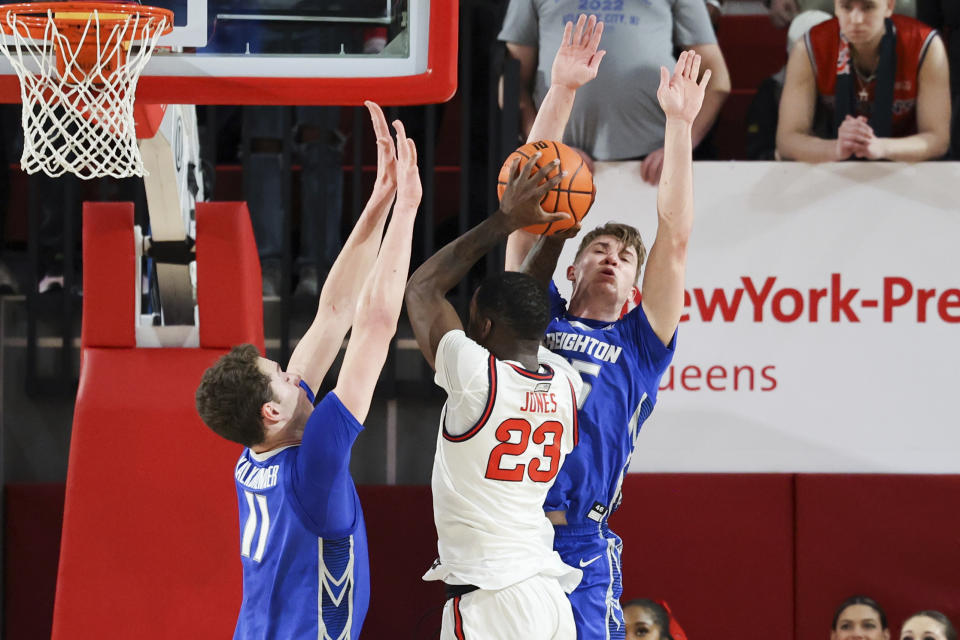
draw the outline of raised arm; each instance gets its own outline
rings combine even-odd
[[[725,101],[731,90],[731,80],[719,45],[714,43],[690,45],[690,49],[701,56],[703,72],[711,71],[711,82],[705,93],[702,109],[693,124],[691,134],[693,147],[697,147],[713,126]],[[664,164],[665,147],[656,150],[647,155],[640,164],[641,179],[648,184],[655,185],[659,183]]]
[[[421,350],[428,363],[433,367],[437,348],[442,337],[449,331],[463,328],[454,308],[444,296],[465,277],[473,265],[512,232],[524,226],[565,219],[566,213],[545,213],[539,205],[541,198],[562,179],[560,173],[546,181],[547,174],[556,168],[557,161],[547,164],[531,176],[530,172],[541,154],[537,153],[517,172],[518,159],[514,160],[510,173],[511,177],[502,196],[500,208],[487,219],[444,247],[417,269],[408,282],[406,291],[407,313]]]
[[[581,225],[577,224],[569,228],[549,236],[540,236],[530,250],[518,270],[534,278],[544,287],[548,287],[551,281],[564,245],[565,241],[576,236],[581,229]]]
[[[683,309],[686,256],[693,220],[692,127],[703,103],[705,90],[711,75],[710,70],[706,71],[698,85],[701,57],[690,50],[680,54],[672,78],[665,67],[661,67],[661,79],[657,94],[660,104],[666,115],[664,165],[658,189],[658,228],[648,259],[642,285],[642,303],[644,311],[654,331],[664,344],[669,344],[678,324]]]
[[[566,23],[560,46],[554,59],[551,69],[551,85],[538,111],[532,127],[527,136],[527,142],[542,140],[561,140],[572,110],[576,90],[597,76],[599,65],[606,52],[598,49],[604,26],[602,22],[598,22],[595,14],[588,17],[581,13],[575,26],[571,21]]]
[[[572,22],[566,23],[561,43],[551,69],[551,85],[542,103],[527,137],[527,142],[542,140],[561,140],[573,106],[576,90],[596,77],[599,65],[606,52],[598,49],[604,26],[592,15],[588,18],[581,13],[575,28]],[[505,270],[518,270],[537,239],[534,235],[519,230],[507,239]]]
[[[368,101],[366,105],[370,113],[377,141],[378,157],[377,177],[372,194],[339,255],[333,265],[321,291],[317,312],[312,323],[294,350],[286,372],[299,375],[316,393],[338,352],[353,320],[358,298],[365,279],[372,267],[379,251],[385,222],[396,191],[396,156],[393,142],[380,106]]]
[[[423,194],[418,173],[416,149],[412,140],[406,138],[402,123],[398,120],[393,123],[397,133],[398,161],[396,171],[398,186],[393,215],[372,271],[366,277],[355,312],[352,333],[334,392],[340,400],[359,422],[363,422],[367,416],[375,387],[387,355],[391,341],[395,333],[403,299],[404,284],[408,274],[414,221]]]

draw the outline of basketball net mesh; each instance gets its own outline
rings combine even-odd
[[[166,27],[166,19],[132,14],[123,20],[101,20],[99,11],[93,10],[84,27],[76,29],[82,36],[69,38],[61,32],[49,10],[43,39],[33,39],[28,28],[13,11],[6,15],[7,42],[0,38],[0,47],[20,78],[24,140],[20,166],[28,175],[42,171],[53,178],[70,172],[83,179],[111,176],[118,178],[145,175],[144,166],[137,142],[133,107],[137,81]],[[140,43],[130,46],[135,37]]]

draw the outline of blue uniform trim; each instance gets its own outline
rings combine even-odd
[[[315,395],[309,386],[305,381],[301,380],[299,383],[299,385],[305,392],[309,400],[312,405],[316,406],[317,402]]]

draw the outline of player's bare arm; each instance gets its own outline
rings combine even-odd
[[[551,69],[551,85],[542,103],[527,137],[527,143],[542,140],[561,140],[571,113],[577,89],[596,77],[600,63],[606,52],[599,47],[604,25],[592,15],[588,18],[581,14],[575,26],[571,21],[566,24],[561,43]],[[520,270],[520,265],[538,238],[519,229],[508,238],[505,261],[505,270]]]
[[[701,56],[703,73],[709,70],[711,74],[711,81],[706,90],[702,108],[693,125],[692,132],[692,146],[697,147],[713,126],[732,88],[729,72],[719,45],[711,43],[690,45],[688,48]],[[649,184],[654,185],[659,183],[664,161],[664,147],[650,153],[641,163],[640,168],[641,178]]]
[[[531,171],[541,156],[537,153],[518,171],[519,158],[515,159],[510,168],[510,177],[501,200],[500,208],[487,219],[444,247],[417,269],[407,284],[406,295],[408,317],[421,350],[428,363],[433,367],[437,348],[442,337],[451,330],[462,329],[462,324],[454,308],[444,296],[463,279],[475,263],[510,234],[521,227],[564,219],[567,213],[546,213],[539,204],[544,195],[561,181],[562,176],[559,172],[552,178],[546,179],[547,175],[557,167],[557,161],[549,163],[532,175]]]
[[[604,28],[603,22],[598,22],[595,15],[588,16],[581,14],[575,26],[571,21],[566,23],[561,43],[551,67],[551,85],[541,105],[536,118],[527,138],[527,142],[542,140],[561,140],[573,106],[576,90],[596,77],[600,63],[607,51],[598,49]]]
[[[402,123],[398,120],[393,123],[397,133],[396,179],[397,183],[396,203],[393,209],[393,215],[372,270],[366,278],[356,306],[352,333],[334,392],[344,405],[358,421],[363,422],[369,410],[374,390],[395,332],[403,300],[404,284],[408,275],[414,221],[423,194],[417,164],[417,154],[414,142],[406,137]]]
[[[710,69],[703,73],[702,80],[698,83],[701,56],[686,50],[680,55],[672,76],[662,66],[660,85],[657,92],[658,100],[666,115],[664,165],[658,189],[658,228],[648,259],[642,285],[642,306],[653,330],[665,345],[670,342],[682,315],[687,248],[693,222],[692,127],[703,103],[705,90],[711,75]]]
[[[540,236],[531,248],[518,270],[531,276],[544,286],[548,286],[555,272],[565,242],[578,234],[581,229],[581,225],[577,224],[572,227],[548,236]]]
[[[367,101],[366,105],[370,113],[377,142],[378,158],[377,175],[372,194],[339,255],[333,265],[322,289],[314,321],[299,342],[292,355],[287,369],[288,373],[299,375],[310,387],[315,394],[338,352],[353,320],[358,299],[366,276],[370,273],[380,248],[384,225],[397,189],[397,160],[393,141],[382,111],[377,104]]]

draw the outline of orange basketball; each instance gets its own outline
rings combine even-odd
[[[572,217],[558,222],[528,226],[524,229],[532,234],[550,235],[569,228],[580,222],[593,204],[596,192],[591,173],[580,155],[567,145],[554,141],[539,141],[522,145],[510,155],[501,168],[498,179],[498,197],[502,197],[509,177],[510,165],[515,157],[519,157],[518,171],[536,152],[542,153],[536,165],[532,168],[531,175],[556,158],[560,160],[559,168],[548,174],[548,178],[555,176],[557,171],[565,171],[567,174],[557,186],[546,194],[541,201],[542,208],[548,212],[568,212]]]

